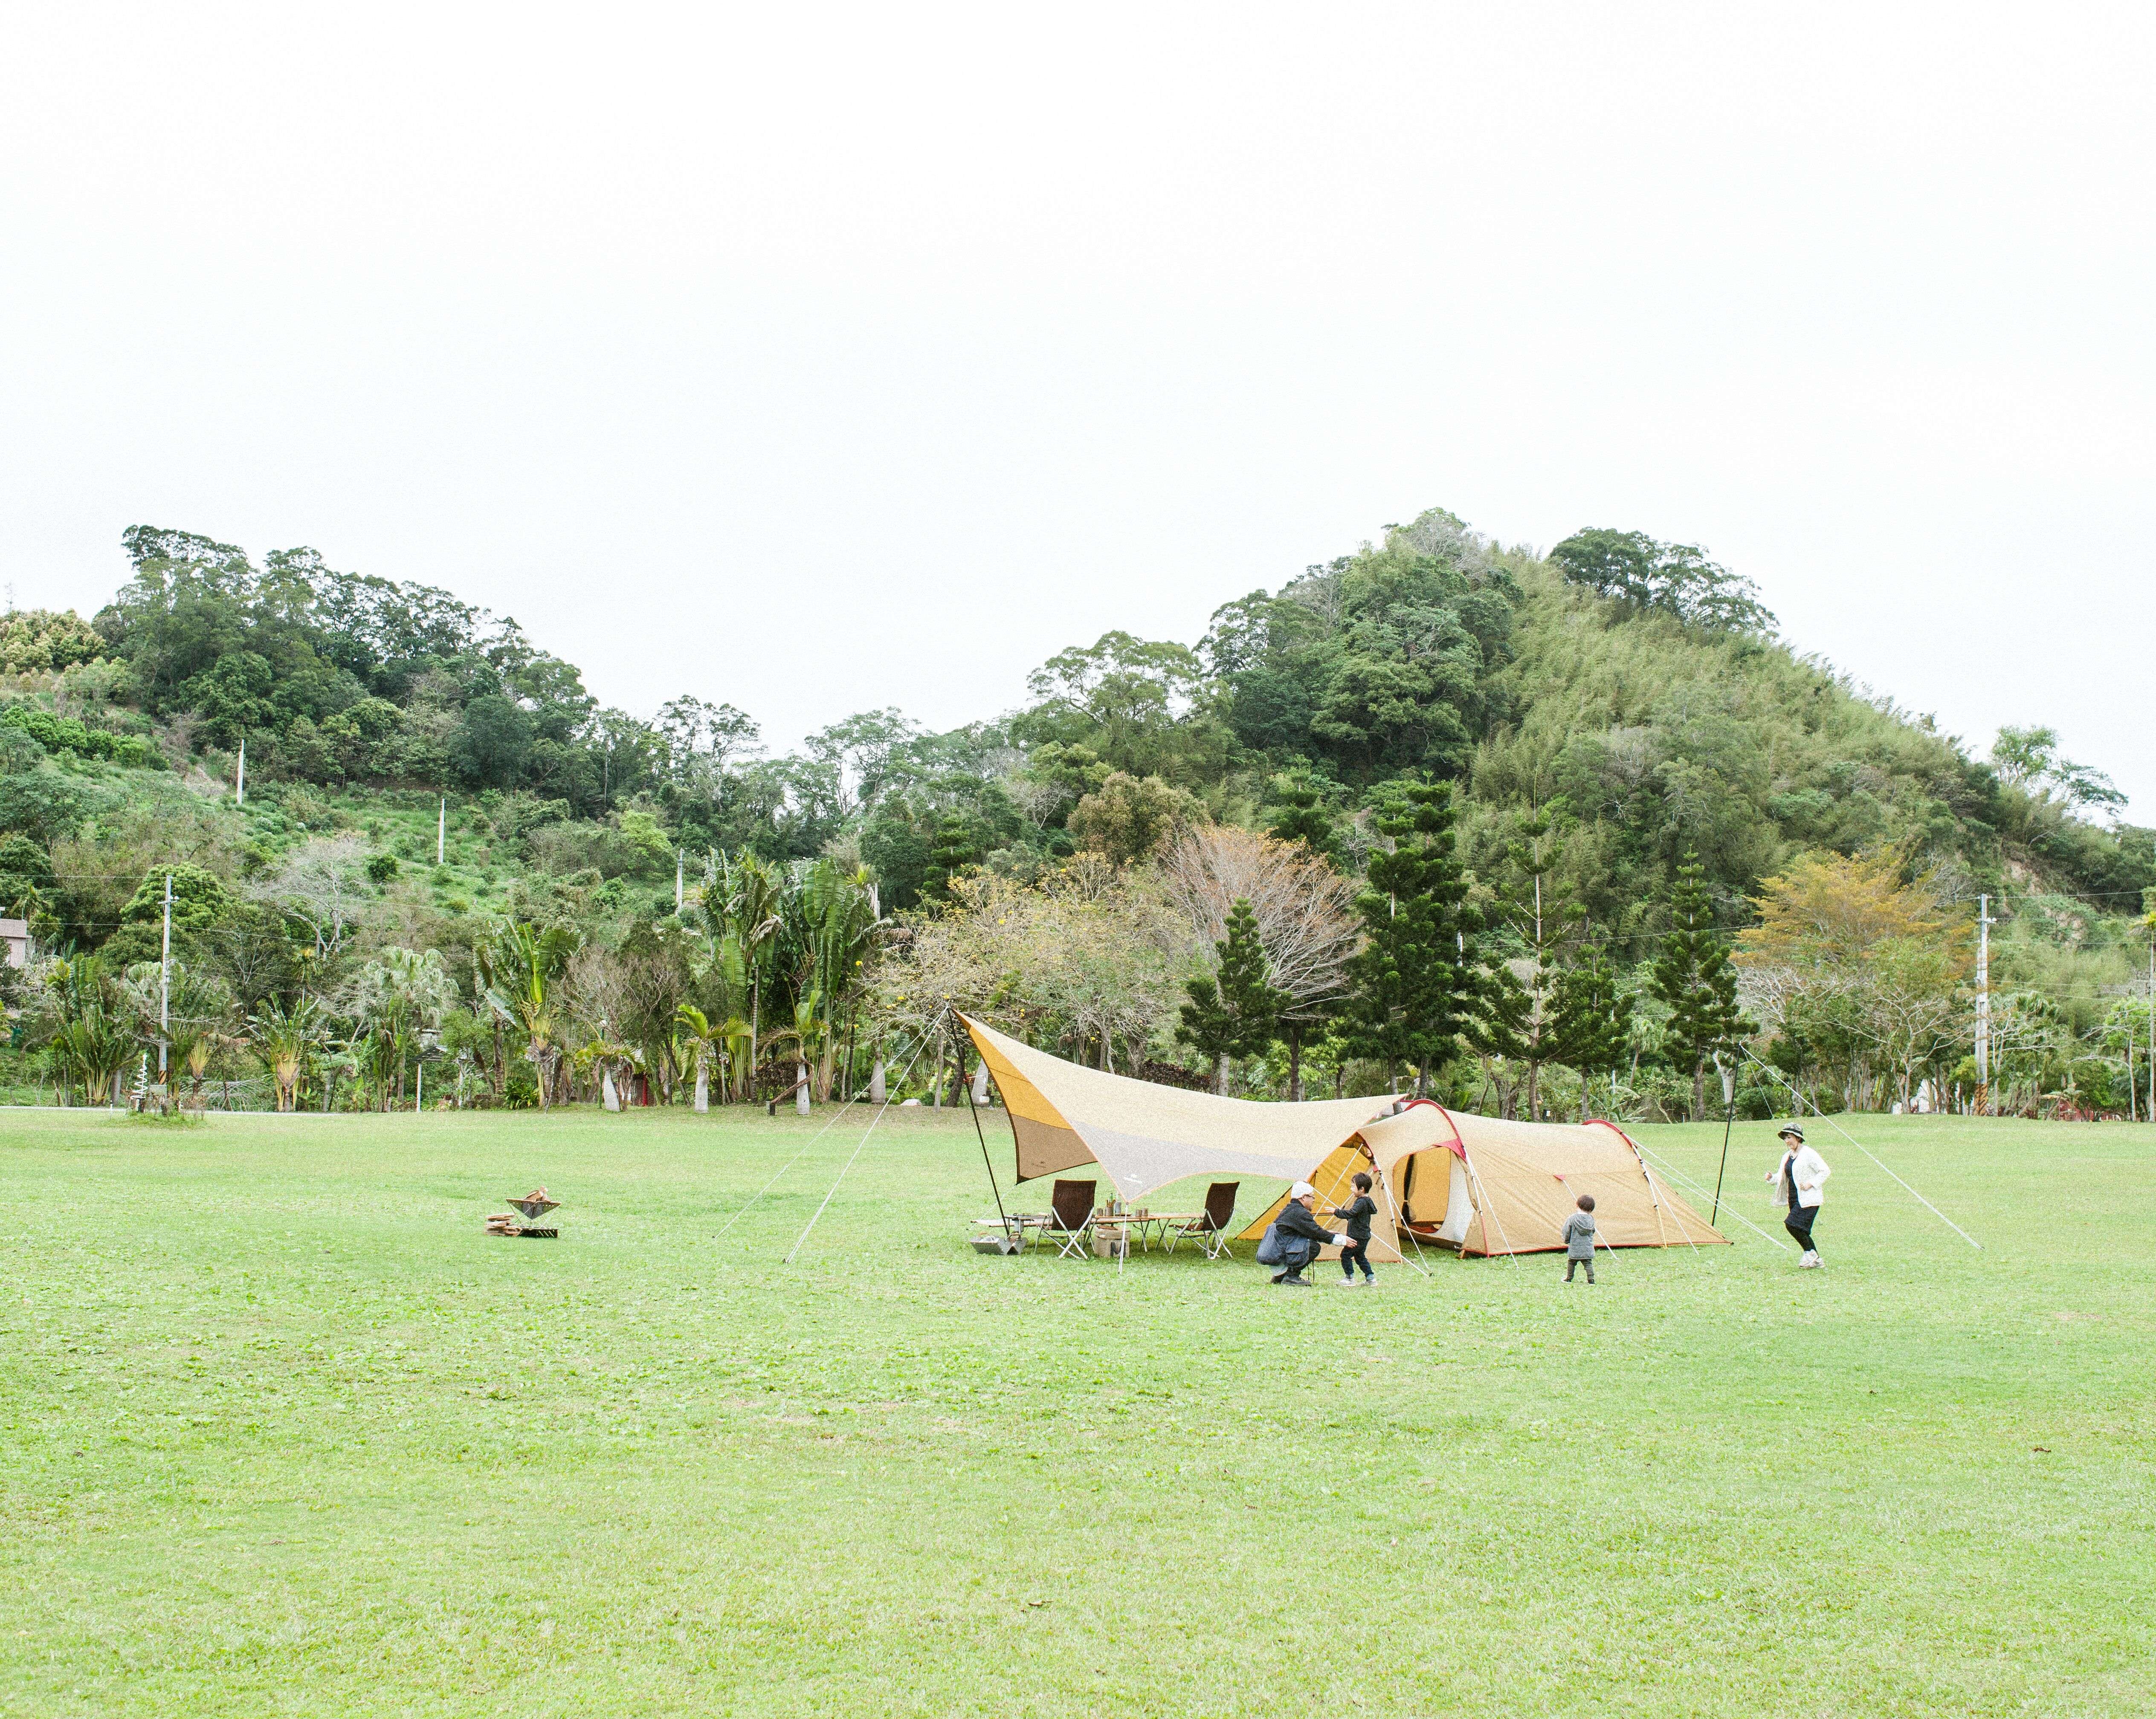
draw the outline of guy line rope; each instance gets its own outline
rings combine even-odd
[[[1982,1244],[1942,1212],[1914,1188],[1891,1169],[1793,1085],[1779,1071],[1758,1057],[1748,1047],[1740,1046],[1748,1058],[1783,1085],[1797,1101],[1800,1107],[1809,1103],[1815,1115],[1829,1126],[1971,1246],[1982,1251]]]

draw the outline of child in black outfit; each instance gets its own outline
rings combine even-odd
[[[1360,1265],[1363,1286],[1373,1285],[1375,1276],[1368,1260],[1368,1249],[1372,1233],[1372,1220],[1378,1208],[1369,1195],[1373,1181],[1368,1173],[1357,1173],[1352,1178],[1357,1197],[1347,1206],[1334,1208],[1331,1215],[1345,1221],[1347,1239],[1339,1255],[1344,1276],[1339,1286],[1355,1286],[1355,1266]]]

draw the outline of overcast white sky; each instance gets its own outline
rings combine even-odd
[[[1009,708],[1042,657],[1111,628],[1194,641],[1214,607],[1440,504],[1502,540],[1544,546],[1586,524],[1693,541],[1759,582],[1789,636],[1979,744],[2001,722],[2048,721],[2156,820],[2151,593],[2156,15],[2148,6],[1678,6],[312,7],[14,7],[0,59],[0,567],[20,604],[100,606],[124,572],[121,530],[149,521],[266,549],[311,544],[341,567],[439,584],[520,619],[606,699],[644,713],[678,690],[746,707],[780,746],[848,711],[893,703],[937,727]]]

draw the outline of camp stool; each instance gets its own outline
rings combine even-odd
[[[1054,1184],[1050,1219],[1044,1233],[1059,1241],[1058,1257],[1085,1257],[1085,1247],[1091,1229],[1097,1182],[1057,1180]]]
[[[1204,1211],[1194,1221],[1178,1226],[1169,1235],[1168,1250],[1171,1254],[1178,1240],[1188,1237],[1193,1239],[1209,1259],[1217,1259],[1228,1251],[1229,1231],[1240,1187],[1240,1182],[1215,1183],[1209,1188]]]

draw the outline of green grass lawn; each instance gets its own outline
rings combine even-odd
[[[797,1261],[779,1261],[860,1138],[849,1118],[721,1239],[720,1228],[823,1121],[650,1115],[226,1117],[191,1131],[19,1111],[0,1126],[0,1712],[234,1715],[1445,1712],[1874,1714],[2149,1712],[2156,1572],[2151,1128],[1861,1118],[1856,1132],[1986,1244],[1975,1253],[1824,1127],[1815,1138],[1835,1167],[1816,1275],[1738,1224],[1732,1248],[1625,1255],[1568,1290],[1556,1255],[1386,1271],[1375,1293],[1275,1291],[1252,1263],[1137,1256],[1129,1265],[973,1255],[966,1221],[993,1206],[964,1119],[894,1111],[862,1153]],[[485,1239],[482,1217],[540,1181],[565,1202],[555,1243]],[[1747,1126],[1731,1157],[1738,1210],[1768,1227],[1769,1126]],[[1711,1178],[1719,1128],[1642,1130],[1648,1150]]]

